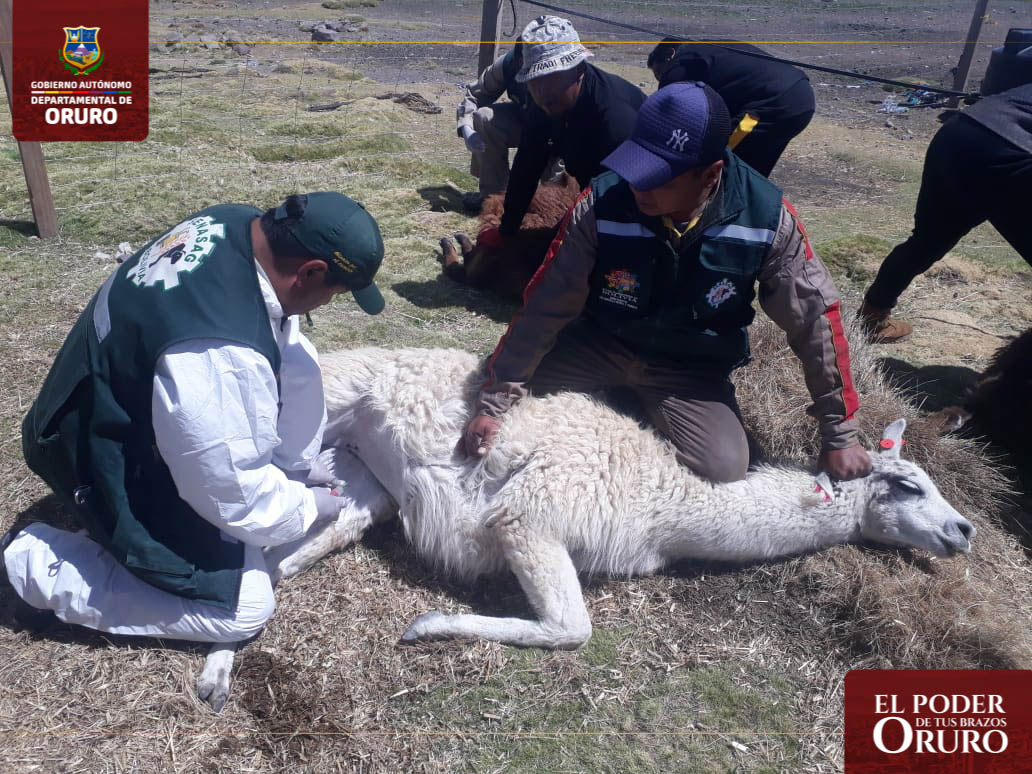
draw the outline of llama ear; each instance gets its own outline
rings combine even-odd
[[[834,492],[832,483],[827,473],[822,471],[815,476],[815,492],[824,499],[825,502],[832,502],[834,499]]]
[[[879,452],[889,458],[898,459],[900,455],[901,447],[904,444],[903,435],[906,425],[905,419],[901,418],[888,425],[883,432],[881,441],[879,443]]]

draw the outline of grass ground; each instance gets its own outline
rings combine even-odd
[[[850,667],[1028,667],[1027,557],[1014,536],[999,526],[1000,504],[976,489],[979,474],[998,487],[974,444],[940,447],[917,430],[913,453],[949,458],[948,494],[977,516],[981,543],[971,561],[937,562],[908,554],[845,548],[820,556],[743,569],[690,565],[658,578],[590,583],[586,592],[596,631],[588,647],[576,653],[547,653],[465,642],[399,647],[396,638],[413,615],[432,608],[526,615],[527,603],[511,579],[464,589],[437,577],[410,552],[396,529],[380,528],[355,549],[329,558],[278,591],[279,611],[264,634],[242,652],[231,701],[221,716],[212,715],[192,694],[204,651],[197,647],[101,636],[61,627],[39,636],[19,629],[10,592],[0,590],[0,725],[6,733],[0,761],[5,771],[282,771],[736,772],[831,771],[841,769],[842,677]],[[46,148],[61,224],[60,240],[33,240],[23,222],[26,199],[17,163],[0,166],[0,307],[8,323],[0,340],[0,527],[37,518],[63,524],[68,519],[21,462],[19,424],[72,321],[114,265],[110,257],[124,240],[136,247],[184,215],[218,201],[270,206],[291,191],[335,189],[362,200],[382,225],[388,257],[380,276],[389,310],[371,319],[345,301],[316,312],[311,337],[322,350],[365,344],[458,347],[486,354],[503,331],[513,306],[441,280],[434,256],[438,237],[472,225],[454,209],[455,193],[474,186],[450,114],[459,92],[442,79],[398,77],[403,89],[364,79],[346,56],[330,61],[319,47],[295,46],[250,60],[200,50],[153,56],[151,138],[138,145],[54,144]],[[777,174],[851,305],[885,253],[908,229],[927,136],[905,140],[819,118],[788,152]],[[980,229],[936,273],[916,282],[902,309],[921,322],[913,343],[886,352],[916,368],[959,363],[974,373],[1005,335],[1028,327],[1032,275],[991,229]],[[753,369],[745,375],[753,426],[762,429],[799,388],[798,379],[764,383]],[[380,95],[412,90],[443,106],[440,115],[417,113]],[[903,405],[889,393],[870,392],[871,426]],[[759,359],[794,367],[774,338]],[[857,363],[873,382],[878,352]],[[334,112],[308,112],[307,106],[346,102]],[[316,3],[283,11],[312,19]],[[648,72],[628,67],[621,72],[644,83]],[[0,150],[10,161],[14,144],[0,139]]]

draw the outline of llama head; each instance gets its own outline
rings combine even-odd
[[[899,419],[887,427],[880,442],[878,451],[873,454],[873,472],[864,480],[866,500],[860,528],[864,538],[873,542],[922,549],[938,556],[948,556],[968,552],[975,527],[946,501],[924,470],[900,456],[905,420]]]

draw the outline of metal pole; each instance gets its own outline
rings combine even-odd
[[[976,0],[976,5],[968,33],[965,41],[965,45],[957,67],[953,88],[956,92],[965,90],[970,69],[982,25],[985,19],[988,0]],[[952,97],[949,102],[949,107],[957,107],[960,101],[960,97]]]
[[[480,35],[480,43],[478,53],[478,75],[492,63],[496,57],[497,43],[500,32],[500,10],[503,0],[483,0],[482,21]]]

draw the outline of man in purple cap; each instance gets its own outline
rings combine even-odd
[[[751,303],[757,294],[764,310],[788,335],[788,342],[801,361],[813,403],[808,412],[819,421],[822,440],[821,467],[842,481],[864,475],[872,468],[867,452],[858,444],[854,414],[858,407],[841,320],[839,295],[826,269],[815,254],[794,211],[776,186],[725,149],[731,131],[727,108],[717,93],[702,83],[675,83],[656,92],[643,104],[631,136],[602,162],[612,171],[595,177],[566,217],[544,263],[525,291],[525,302],[486,364],[486,380],[463,438],[469,454],[486,455],[509,407],[529,392],[590,391],[616,386],[630,387],[642,401],[656,427],[677,446],[679,460],[698,475],[720,483],[744,478],[750,459],[730,373],[750,359],[747,328],[755,316]]]

